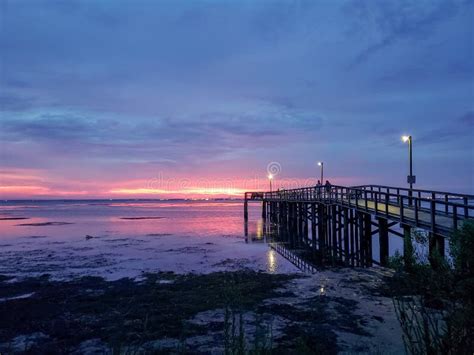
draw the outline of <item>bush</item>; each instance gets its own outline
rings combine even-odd
[[[392,259],[392,265],[397,270],[393,280],[392,289],[395,309],[402,328],[407,352],[414,354],[473,354],[474,348],[474,223],[470,221],[464,223],[461,229],[452,235],[450,239],[450,253],[451,263],[436,253],[429,257],[429,261],[421,259],[416,253],[405,258],[398,256]],[[408,265],[404,260],[410,260]]]
[[[474,272],[474,222],[469,221],[469,222],[464,223],[462,228],[452,236],[450,240],[450,244],[451,254],[453,258],[454,267],[459,275],[463,275],[467,277],[472,277]]]

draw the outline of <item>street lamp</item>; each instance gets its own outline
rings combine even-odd
[[[273,176],[274,175],[270,174],[268,176],[270,187],[270,192],[272,192],[272,182]]]
[[[408,142],[409,150],[409,174],[407,177],[407,183],[408,181],[410,187],[409,196],[410,197],[409,202],[410,206],[412,203],[412,198],[411,200],[412,194],[413,184],[416,183],[416,178],[413,174],[413,165],[412,150],[413,144],[411,135],[404,135],[403,137],[402,135],[402,140],[404,143]]]
[[[320,168],[321,172],[320,170],[321,174],[321,181],[320,179],[321,185],[324,184],[323,175],[324,177],[323,173],[324,169],[324,162],[321,161],[317,163],[318,165],[319,167],[320,165],[321,170]]]

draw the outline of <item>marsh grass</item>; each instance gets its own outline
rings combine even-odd
[[[474,222],[465,222],[462,228],[449,239],[450,249],[450,256],[446,259],[435,252],[429,259],[420,257],[414,249],[411,255],[397,256],[392,259],[392,265],[397,271],[391,282],[391,289],[395,310],[403,331],[405,347],[407,352],[411,354],[474,354]],[[429,242],[427,237],[419,240],[425,243]]]

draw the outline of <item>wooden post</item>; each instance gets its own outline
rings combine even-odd
[[[331,212],[331,221],[332,247],[332,251],[333,259],[336,260],[338,255],[337,246],[338,248],[337,242],[336,213],[336,205],[332,205],[330,210]]]
[[[277,222],[278,228],[282,228],[281,227],[283,224],[283,210],[282,205],[284,204],[280,201],[281,202],[277,202]]]
[[[247,221],[248,221],[248,203],[247,194],[245,194],[244,205],[244,220]]]
[[[411,227],[403,224],[402,229],[403,227],[404,241],[404,255],[405,267],[409,270],[412,266],[413,247],[412,243],[411,232]]]
[[[298,229],[297,233],[298,235],[298,245],[299,247],[302,243],[303,235],[303,217],[302,213],[303,211],[303,207],[302,202],[299,202],[298,205],[297,213]]]
[[[367,214],[364,215],[364,231],[365,253],[365,266],[369,266],[368,267],[372,266],[372,230],[371,215],[367,213]]]
[[[247,193],[245,193],[244,206],[244,233],[245,237],[248,237],[248,204]]]
[[[351,247],[351,263],[354,267],[355,263],[356,247],[355,230],[358,228],[355,228],[355,224],[354,211],[352,208],[350,211],[350,223]]]
[[[328,254],[328,255],[332,255],[332,247],[331,230],[332,232],[331,225],[331,211],[330,206],[325,205],[325,221],[326,245],[326,250]]]
[[[382,266],[388,266],[389,250],[388,227],[388,223],[387,219],[378,217],[379,233],[379,240],[380,258],[380,262]]]
[[[359,242],[360,232],[361,225],[358,211],[354,211],[354,217],[353,221],[354,225],[354,248],[355,264],[359,266],[360,264],[360,246]]]
[[[270,226],[273,221],[273,201],[269,201],[267,206],[268,214],[269,224]]]
[[[349,262],[349,226],[350,222],[349,218],[348,209],[346,208],[345,207],[343,211],[344,215],[344,224],[343,229],[344,227],[343,234],[344,245],[345,263],[348,264]]]
[[[295,242],[297,226],[296,215],[296,203],[292,203],[291,206],[291,244],[290,244],[292,248],[295,246]]]
[[[273,220],[272,219],[273,206],[273,202],[271,201],[270,200],[267,204],[267,215],[270,223],[268,224],[271,224]]]
[[[361,266],[365,266],[366,250],[365,236],[364,229],[364,217],[362,213],[361,212],[357,212],[358,233],[359,239],[359,263]]]
[[[278,212],[278,202],[276,201],[274,202],[273,203],[273,207],[274,207],[272,211],[273,211],[273,220],[276,225],[278,222],[279,213]]]
[[[311,205],[311,226],[312,244],[313,254],[315,253],[316,249],[316,243],[317,239],[316,234],[316,205],[317,204],[313,203]]]
[[[291,220],[292,218],[292,247],[294,247],[297,240],[298,221],[297,220],[297,210],[298,206],[297,202],[293,202],[292,205]]]
[[[337,225],[338,247],[338,251],[339,258],[342,262],[343,258],[343,254],[342,235],[342,208],[338,206],[336,207],[337,215]]]
[[[292,215],[292,204],[290,201],[288,204],[288,242],[291,247],[292,238],[292,234],[293,230],[292,231],[293,226]]]
[[[304,203],[304,209],[303,207],[304,213],[304,232],[305,246],[307,247],[309,244],[309,229],[308,222],[309,224],[308,217],[308,207],[307,203]]]
[[[324,205],[322,204],[318,204],[318,231],[319,245],[319,249],[322,255],[322,257],[324,257],[325,251],[325,214]]]
[[[445,256],[445,241],[443,236],[432,233],[430,233],[429,236],[429,257],[430,263],[433,267],[437,267],[436,260],[434,256],[436,252],[440,258]]]

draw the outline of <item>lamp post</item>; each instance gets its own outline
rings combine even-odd
[[[274,175],[270,174],[268,176],[270,188],[270,192],[272,192],[272,182],[273,176]]]
[[[321,185],[325,184],[324,183],[323,176],[324,178],[323,172],[324,174],[323,170],[324,172],[324,162],[320,161],[319,163],[318,161],[318,166],[320,166],[321,178],[320,183],[321,181]]]
[[[412,199],[411,199],[413,192],[412,193],[413,185],[416,182],[416,178],[413,174],[413,157],[412,152],[413,148],[412,137],[411,135],[404,135],[406,136],[402,136],[402,141],[406,143],[407,142],[408,142],[409,150],[409,176],[407,176],[407,181],[409,184],[409,189],[410,187],[409,194],[409,204],[412,205]]]

